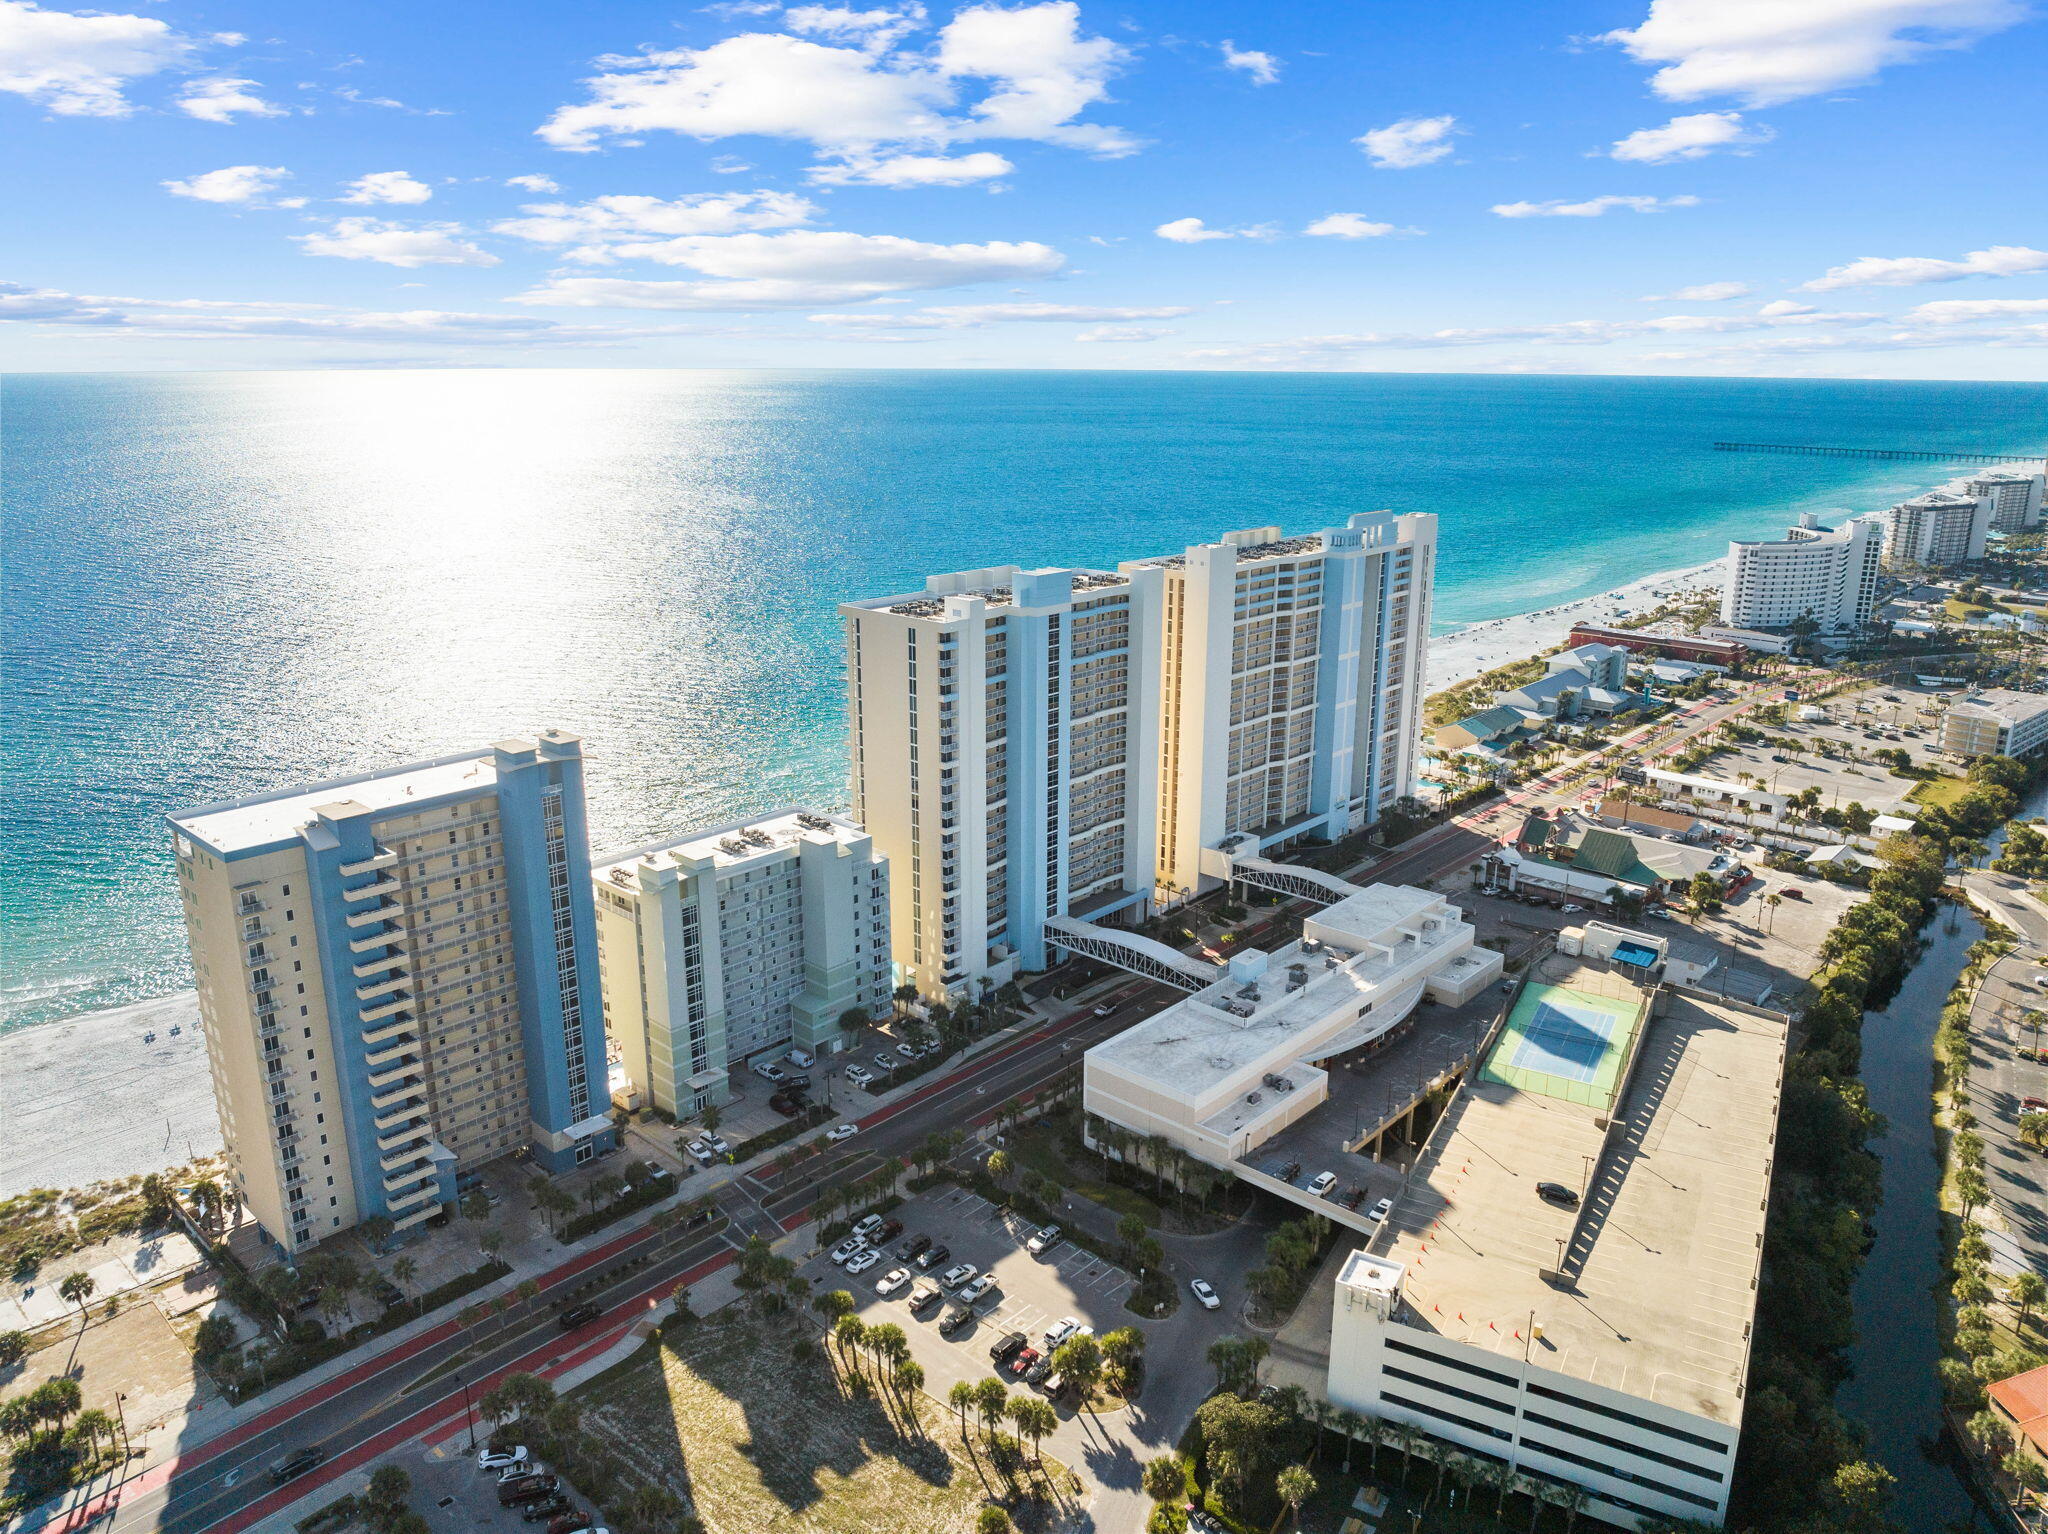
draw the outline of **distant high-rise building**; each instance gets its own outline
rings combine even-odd
[[[729,1069],[776,1058],[793,1048],[815,1054],[841,1048],[840,1018],[850,1010],[878,1018],[891,1010],[893,985],[889,936],[889,869],[866,832],[846,819],[786,808],[722,827],[697,831],[600,861],[594,870],[605,1017],[632,1083],[646,1091],[652,1106],[682,1118],[728,1100]]]
[[[1102,917],[1142,906],[1152,898],[1156,799],[1158,618],[1162,573],[1002,567],[932,576],[921,593],[845,603],[853,813],[890,862],[891,923],[896,959],[906,978],[928,996],[1003,981],[1047,964],[1043,925],[1050,916]]]
[[[1415,786],[1437,530],[1433,514],[1354,514],[1343,527],[1287,538],[1275,526],[1236,532],[1178,554],[1120,565],[1128,575],[1163,569],[1166,579],[1159,716],[1161,736],[1157,879],[1168,901],[1215,885],[1225,869],[1214,852],[1225,839],[1247,832],[1267,847],[1308,834],[1336,838],[1370,823]]]
[[[1992,502],[1990,530],[2008,534],[2031,530],[2041,525],[2043,515],[2044,473],[2026,474],[2009,471],[1988,471],[1964,480],[1963,491],[1967,496],[1988,498]]]
[[[612,1145],[579,739],[550,732],[478,752],[182,812],[169,817],[223,1137],[238,1194],[269,1236],[289,1253],[378,1215],[402,1229],[422,1223],[454,1198],[457,1174],[525,1147],[549,1171],[566,1170]]]
[[[1943,568],[1983,557],[1996,503],[1992,496],[1935,491],[1900,502],[1875,516],[1884,529],[1884,562],[1888,567]]]
[[[1823,528],[1812,514],[1805,514],[1784,540],[1731,541],[1721,607],[1722,624],[1734,629],[1763,630],[1782,628],[1810,617],[1824,634],[1856,630],[1869,622],[1875,607],[1883,534],[1881,524],[1869,518],[1854,518],[1835,529]]]

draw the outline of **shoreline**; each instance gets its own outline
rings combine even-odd
[[[222,1150],[195,990],[0,1032],[0,1121],[10,1125],[10,1154],[0,1164],[0,1198],[38,1187],[67,1187],[158,1170]],[[1717,586],[1725,560],[1644,576],[1607,592],[1533,611],[1478,622],[1429,640],[1425,687],[1432,694],[1560,642],[1577,622],[1606,622],[1621,612],[1640,611],[1680,592]]]
[[[1653,608],[1674,595],[1720,587],[1726,564],[1725,556],[1700,565],[1664,571],[1641,577],[1610,591],[1526,613],[1484,620],[1430,639],[1424,693],[1431,694],[1470,680],[1497,666],[1559,644],[1578,623],[1609,624],[1615,617]]]

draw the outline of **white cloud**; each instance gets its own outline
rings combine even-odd
[[[1748,295],[1752,291],[1747,284],[1735,281],[1699,284],[1678,288],[1668,294],[1645,295],[1639,302],[1668,302],[1673,301],[1712,302],[1723,301]]]
[[[1452,136],[1460,132],[1453,115],[1404,119],[1387,126],[1371,130],[1353,140],[1379,168],[1404,169],[1421,167],[1444,159],[1453,152]]]
[[[1000,154],[983,151],[957,156],[904,154],[887,156],[850,156],[841,161],[812,166],[808,179],[820,185],[865,185],[896,189],[965,185],[1012,173],[1016,167]]]
[[[1576,202],[1561,199],[1539,202],[1526,201],[1493,205],[1491,212],[1505,218],[1562,217],[1588,218],[1602,216],[1610,210],[1627,209],[1641,213],[1647,213],[1697,205],[1700,201],[1696,196],[1682,195],[1662,199],[1648,196],[1607,195]]]
[[[1238,50],[1231,40],[1226,39],[1219,45],[1225,67],[1242,71],[1249,76],[1254,84],[1263,86],[1276,83],[1279,77],[1280,63],[1272,54],[1254,50]]]
[[[1272,224],[1251,225],[1228,229],[1208,227],[1201,218],[1186,217],[1161,224],[1152,231],[1156,236],[1176,243],[1193,244],[1216,240],[1237,239],[1267,240],[1276,237],[1278,232]]]
[[[548,246],[569,247],[569,259],[592,264],[612,261],[619,246],[644,243],[651,235],[664,237],[729,234],[802,225],[816,216],[818,207],[802,195],[776,191],[739,192],[690,194],[670,200],[634,195],[602,196],[580,204],[531,204],[522,210],[526,216],[493,224],[493,232]]]
[[[724,175],[744,173],[753,169],[752,165],[737,156],[723,155],[712,158],[708,166],[714,173]]]
[[[1752,107],[1769,106],[1866,82],[1887,65],[1911,61],[1934,49],[1959,47],[2024,19],[2028,9],[2016,0],[1654,0],[1640,26],[1608,32],[1597,40],[1620,44],[1640,63],[1661,65],[1650,81],[1658,96],[1684,102],[1714,96],[1736,96]]]
[[[782,14],[783,23],[792,30],[831,38],[837,41],[852,41],[870,49],[883,50],[925,25],[926,11],[920,3],[897,8],[885,8],[857,11],[850,8],[807,5],[790,7]],[[774,7],[764,7],[758,14],[770,13]]]
[[[309,255],[373,261],[404,268],[437,265],[493,266],[501,259],[460,237],[466,231],[458,224],[403,225],[368,217],[349,217],[338,220],[326,231],[293,237]]]
[[[520,303],[549,305],[670,309],[757,309],[867,300],[889,294],[999,281],[1029,280],[1053,275],[1066,260],[1053,248],[1032,241],[942,245],[892,236],[871,236],[829,231],[794,230],[781,233],[686,237],[617,247],[619,255],[687,267],[716,280],[709,282],[656,282],[593,278],[556,278],[513,299]]]
[[[1813,306],[1800,304],[1790,300],[1775,300],[1761,305],[1756,312],[1761,316],[1771,318],[1799,315],[1809,315],[1816,312]]]
[[[261,88],[255,81],[244,78],[223,76],[192,82],[177,99],[177,108],[192,118],[223,124],[231,124],[236,114],[258,117],[276,117],[288,115],[285,109],[264,100],[253,92]]]
[[[45,9],[26,0],[0,0],[0,90],[24,97],[58,115],[120,117],[136,110],[122,92],[130,81],[190,64],[200,44],[154,18],[127,14],[79,13]]]
[[[588,100],[560,108],[537,132],[557,148],[588,151],[605,141],[665,130],[711,140],[747,134],[798,140],[848,162],[889,157],[884,151],[930,150],[970,140],[1006,138],[1060,144],[1108,157],[1133,153],[1139,144],[1122,130],[1073,120],[1107,95],[1107,81],[1127,62],[1127,51],[1106,38],[1082,36],[1075,0],[1044,0],[1013,9],[977,4],[958,11],[927,51],[894,50],[896,22],[878,29],[847,18],[905,12],[855,13],[806,6],[793,13],[831,37],[859,35],[858,46],[833,46],[786,33],[746,32],[701,49],[682,48],[600,60],[608,71],[587,81]],[[960,110],[968,86],[984,82],[981,95]]]
[[[2048,252],[2023,246],[1994,246],[1968,253],[1960,260],[1918,257],[1892,258],[1865,257],[1831,269],[1822,277],[1801,285],[1807,291],[1826,291],[1855,286],[1902,286],[1955,281],[1977,276],[2004,277],[2048,270]]]
[[[930,306],[913,313],[831,313],[808,316],[812,323],[873,329],[914,330],[977,328],[997,322],[1089,323],[1182,317],[1195,311],[1189,306],[1112,307],[1058,304],[1044,301],[971,305]]]
[[[538,174],[530,174],[508,178],[504,184],[509,187],[519,188],[539,194],[557,193],[561,191],[561,185],[549,176]]]
[[[1304,235],[1350,239],[1359,239],[1379,237],[1395,232],[1396,227],[1388,223],[1371,221],[1359,213],[1332,213],[1317,220],[1303,228]]]
[[[1619,161],[1655,164],[1698,159],[1719,150],[1737,151],[1771,140],[1775,133],[1766,126],[1745,124],[1739,112],[1723,111],[1676,116],[1661,127],[1639,130],[1613,143],[1608,155]]]
[[[433,194],[431,187],[417,180],[406,171],[388,171],[365,174],[349,184],[347,192],[339,201],[355,204],[383,204],[414,205],[429,201]]]
[[[161,339],[250,340],[282,339],[342,343],[432,342],[465,346],[558,347],[616,346],[627,340],[671,334],[718,334],[722,328],[683,324],[630,328],[569,325],[535,316],[418,310],[390,312],[330,309],[323,305],[207,300],[167,300],[79,295],[0,282],[0,320],[86,328],[96,333]]]
[[[1122,325],[1104,325],[1080,333],[1073,337],[1075,341],[1085,343],[1151,342],[1176,333],[1170,328],[1164,328]]]
[[[1984,319],[2023,314],[2048,314],[2048,298],[2034,299],[2003,299],[1934,301],[1918,305],[1906,316],[1910,320],[1937,325],[1954,325]]]
[[[180,180],[166,180],[161,183],[172,195],[213,203],[256,205],[262,203],[290,173],[285,167],[252,165],[226,167]]]

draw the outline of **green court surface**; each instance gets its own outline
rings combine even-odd
[[[1482,1070],[1481,1078],[1573,1103],[1604,1109],[1610,1108],[1644,1007],[1641,997],[1608,997],[1566,986],[1531,983],[1524,990]]]

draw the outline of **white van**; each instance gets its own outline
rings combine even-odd
[[[801,1049],[793,1048],[787,1052],[786,1058],[787,1062],[801,1070],[807,1070],[813,1066],[815,1062],[814,1056],[809,1052]]]

